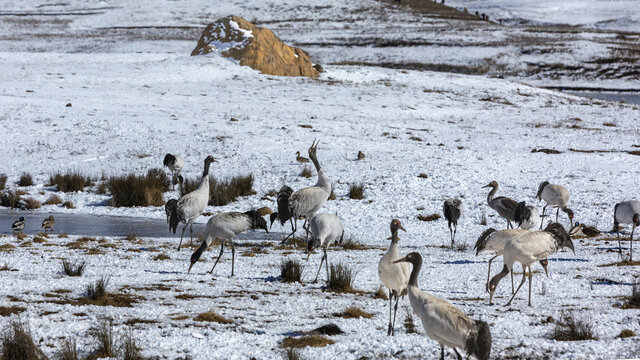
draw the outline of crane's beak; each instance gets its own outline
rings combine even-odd
[[[491,184],[488,184],[484,186],[481,188],[486,188],[491,187]]]
[[[195,262],[192,262],[189,267],[188,272],[189,273],[190,273],[190,269],[191,270],[193,265],[194,265]]]
[[[399,229],[400,229],[406,232],[406,231],[402,225],[399,225]]]
[[[404,262],[408,262],[406,258],[407,257],[403,257],[403,258],[397,260],[392,263],[396,264],[394,263]]]

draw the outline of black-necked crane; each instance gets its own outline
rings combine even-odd
[[[201,256],[204,251],[216,239],[220,240],[220,253],[209,273],[212,273],[223,254],[225,241],[230,241],[232,249],[232,263],[231,276],[234,276],[235,248],[233,240],[234,237],[248,230],[264,229],[268,234],[267,223],[257,211],[252,210],[244,213],[238,212],[229,212],[221,213],[210,218],[207,223],[203,241],[201,245],[191,256],[191,261],[188,272]]]
[[[497,212],[502,217],[507,220],[507,228],[514,228],[510,221],[515,221],[515,210],[519,204],[517,202],[507,197],[502,196],[494,197],[494,196],[498,189],[498,185],[497,181],[493,181],[482,188],[492,187],[492,189],[487,197],[487,202],[489,206]]]
[[[640,201],[630,200],[632,201],[626,201],[616,204],[614,208],[614,230],[617,234],[619,245],[619,252],[622,257],[622,249],[619,231],[619,224],[632,224],[632,230],[629,238],[630,242],[630,261],[632,261],[632,252],[633,234],[636,227],[640,225]]]
[[[176,182],[181,179],[179,177],[184,164],[184,159],[179,155],[174,155],[167,153],[164,158],[163,165],[167,167],[172,173],[172,183],[175,187]]]
[[[411,270],[409,264],[404,262],[400,263],[393,263],[405,256],[399,250],[399,241],[398,230],[406,231],[399,220],[393,219],[390,226],[391,230],[391,243],[388,249],[378,263],[378,274],[381,281],[389,290],[389,318],[388,335],[394,335],[395,320],[396,316],[399,298],[406,295],[408,282]],[[392,321],[392,304],[394,296],[396,300]]]
[[[420,318],[426,333],[428,337],[438,342],[441,348],[441,359],[444,359],[444,346],[452,347],[458,359],[462,359],[457,349],[463,349],[469,356],[473,356],[481,360],[485,360],[489,358],[491,350],[491,339],[490,328],[486,322],[472,319],[448,301],[437,297],[419,289],[417,280],[422,264],[422,256],[416,252],[412,252],[405,257],[394,262],[396,263],[407,262],[413,265],[408,284],[408,295],[414,313]]]
[[[180,250],[185,230],[190,225],[190,234],[191,244],[193,239],[192,234],[192,225],[195,220],[202,212],[208,203],[209,199],[209,172],[210,164],[215,161],[215,157],[208,155],[204,161],[204,169],[202,177],[196,189],[193,191],[181,197],[177,202],[175,209],[176,216],[170,216],[170,227],[175,233],[178,223],[181,222],[184,224],[182,231],[180,242],[178,247],[178,251]]]
[[[476,251],[476,256],[485,251],[493,251],[494,255],[488,262],[488,271],[486,285],[486,291],[489,292],[489,285],[491,264],[494,259],[503,254],[505,244],[510,240],[515,239],[527,233],[529,230],[519,229],[506,229],[497,231],[492,228],[484,230],[473,247]],[[546,273],[547,271],[548,261],[546,258],[539,261]],[[514,292],[513,273],[511,273],[512,294]]]
[[[523,268],[523,277],[521,282],[509,301],[506,305],[509,306],[526,280],[527,275],[526,268],[529,268],[529,290],[528,305],[531,306],[531,297],[532,275],[531,263],[544,259],[560,250],[561,248],[568,247],[575,253],[573,244],[569,235],[562,225],[558,223],[551,223],[546,227],[544,231],[529,231],[521,236],[510,240],[505,243],[503,254],[504,269],[489,281],[490,303],[492,303],[493,295],[500,280],[509,273],[513,271],[513,266],[516,261],[522,264]]]
[[[309,161],[309,159],[305,157],[301,156],[300,151],[297,151],[296,154],[296,161],[302,163],[308,163]]]
[[[456,198],[451,198],[444,201],[443,210],[445,218],[448,222],[448,226],[450,231],[451,241],[452,246],[455,240],[455,236],[457,229],[457,224],[462,212],[462,201]],[[452,229],[452,223],[454,227],[452,231]]]
[[[52,233],[55,222],[55,220],[52,214],[49,217],[44,219],[41,226],[44,230],[46,232],[50,229]]]
[[[527,205],[524,201],[519,203],[515,210],[514,217],[515,217],[515,221],[518,225],[518,227],[527,230],[537,228],[541,220],[540,214],[538,210],[535,206]]]
[[[566,206],[570,197],[569,191],[564,186],[551,184],[547,181],[543,181],[539,186],[537,194],[537,198],[546,202],[546,204],[543,208],[542,217],[544,219],[547,206],[552,206],[557,208],[556,217],[556,222],[558,222],[559,212],[561,210],[567,214],[570,220],[570,229],[573,225],[573,219],[574,215],[573,211]],[[539,228],[542,228],[542,222]]]
[[[270,216],[270,226],[272,226],[276,219],[280,222],[282,227],[289,220],[291,224],[292,231],[285,239],[290,236],[295,232],[294,225],[294,220],[291,213],[289,209],[289,200],[293,192],[292,188],[284,184],[279,191],[277,197],[277,212],[273,212]]]
[[[310,157],[316,169],[318,178],[316,185],[298,190],[291,195],[288,201],[290,211],[294,219],[294,226],[293,235],[298,227],[295,225],[298,217],[305,217],[305,222],[302,227],[305,228],[308,239],[309,227],[304,227],[315,215],[318,210],[326,203],[331,193],[331,184],[330,180],[321,167],[317,158],[317,149],[319,142],[314,141],[308,151]]]
[[[329,276],[327,250],[329,246],[339,239],[343,238],[344,230],[341,221],[337,215],[329,213],[324,213],[314,216],[309,225],[313,238],[308,242],[307,251],[308,255],[307,259],[309,259],[311,252],[316,248],[322,247],[323,255],[315,278],[313,282],[317,282],[318,276],[324,261],[326,260],[325,266],[327,273],[327,283],[329,279]]]
[[[20,215],[19,219],[12,224],[12,228],[14,235],[18,232],[22,233],[23,229],[24,231],[26,221],[24,217]]]

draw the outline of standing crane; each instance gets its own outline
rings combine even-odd
[[[380,279],[389,290],[389,318],[388,335],[394,335],[395,320],[397,311],[399,297],[406,296],[408,283],[411,270],[408,263],[399,263],[395,264],[394,261],[398,260],[404,257],[398,248],[399,237],[398,230],[406,231],[399,220],[393,219],[390,226],[391,230],[391,244],[386,252],[380,260],[378,264],[378,274]],[[394,296],[396,300],[392,321],[391,313],[392,311],[392,303]]]
[[[291,213],[289,209],[289,200],[293,192],[292,188],[284,184],[279,191],[277,197],[277,212],[273,212],[270,216],[270,226],[272,226],[276,219],[280,222],[282,227],[289,220],[291,224],[292,231],[285,239],[290,236],[295,232],[294,225],[294,220]]]
[[[540,184],[536,197],[540,200],[544,200],[546,204],[543,208],[542,218],[545,218],[545,211],[547,206],[552,206],[557,208],[556,217],[556,222],[558,222],[559,211],[561,210],[567,214],[570,220],[570,227],[573,226],[573,219],[574,215],[573,211],[566,206],[570,197],[569,191],[564,186],[551,184],[547,181],[545,181]],[[541,230],[543,225],[541,222],[540,227]]]
[[[497,181],[492,181],[492,182],[482,187],[484,188],[491,187],[492,189],[488,195],[487,200],[488,205],[493,209],[498,212],[499,215],[507,220],[507,228],[512,227],[511,221],[515,221],[515,210],[519,204],[517,202],[509,198],[502,196],[493,198],[498,189],[498,185]]]
[[[537,227],[541,221],[540,214],[538,210],[535,206],[527,205],[524,201],[519,203],[515,210],[514,216],[517,223],[520,228],[527,230],[533,229]]]
[[[178,247],[178,251],[180,250],[185,230],[188,225],[190,228],[190,236],[191,244],[193,239],[192,232],[192,226],[194,221],[202,212],[208,203],[209,199],[209,172],[210,164],[216,161],[214,157],[210,155],[204,159],[204,169],[202,177],[196,189],[178,199],[177,204],[173,211],[174,215],[170,215],[170,227],[175,233],[178,223],[181,222],[184,224],[182,231],[180,242]]]
[[[494,251],[494,256],[488,261],[488,271],[486,285],[486,291],[489,292],[489,285],[491,264],[494,259],[503,254],[505,244],[510,240],[519,238],[529,231],[522,229],[506,229],[497,231],[493,228],[489,228],[482,233],[474,246],[476,250],[476,256],[480,253],[486,251]],[[539,261],[547,274],[548,260],[546,258]],[[512,293],[514,293],[513,272],[511,275]]]
[[[291,194],[288,200],[289,210],[294,220],[294,228],[291,235],[294,235],[297,228],[297,217],[304,217],[305,221],[303,227],[306,231],[306,235],[308,239],[309,228],[306,224],[314,217],[316,213],[327,201],[331,193],[331,184],[330,180],[321,167],[317,158],[317,147],[319,143],[314,141],[308,150],[309,156],[313,163],[316,169],[318,178],[316,185],[299,190]],[[281,242],[284,243],[288,237]]]
[[[322,259],[315,278],[313,282],[316,283],[323,263],[326,259],[325,265],[327,273],[327,283],[329,279],[329,276],[327,250],[329,246],[339,239],[343,238],[344,231],[342,223],[337,215],[329,213],[323,213],[314,216],[310,223],[310,227],[313,237],[308,243],[307,248],[308,260],[312,251],[316,248],[322,247],[323,251]]]
[[[474,356],[480,360],[485,360],[489,359],[491,348],[491,337],[489,325],[485,321],[471,319],[459,309],[448,301],[432,295],[418,288],[417,280],[422,264],[422,256],[416,252],[413,252],[393,263],[407,262],[413,265],[408,284],[408,295],[414,313],[420,318],[426,333],[428,337],[438,342],[441,348],[441,360],[444,360],[444,346],[452,347],[459,360],[463,359],[457,349],[463,349],[470,356]]]
[[[444,216],[448,222],[448,226],[450,231],[451,241],[451,245],[453,246],[455,240],[455,236],[457,229],[457,223],[461,215],[462,211],[462,203],[459,199],[455,198],[451,198],[446,200],[445,201],[443,207]],[[453,231],[451,225],[455,225]]]
[[[54,219],[53,215],[48,216],[50,217],[44,219],[42,223],[42,227],[46,233],[48,230],[52,230],[50,231],[53,232],[53,227],[55,223],[55,219]]]
[[[219,255],[209,273],[212,273],[223,254],[225,241],[230,241],[232,249],[232,263],[231,276],[234,276],[235,248],[233,240],[234,237],[250,229],[264,229],[268,234],[267,223],[257,211],[252,210],[244,213],[238,212],[229,212],[221,213],[210,218],[206,226],[203,242],[199,248],[195,250],[191,257],[188,273],[201,256],[204,251],[216,238],[221,241]]]
[[[546,227],[544,231],[530,231],[519,237],[510,240],[505,243],[503,254],[503,259],[504,263],[503,270],[492,278],[489,283],[490,303],[491,305],[494,292],[500,280],[509,273],[513,271],[513,265],[516,261],[521,263],[523,267],[523,277],[521,282],[509,301],[506,305],[510,305],[512,301],[526,280],[527,275],[526,268],[529,268],[529,292],[528,305],[531,306],[531,297],[532,275],[531,264],[535,261],[539,261],[548,257],[564,247],[568,247],[575,253],[574,246],[569,235],[566,231],[563,226],[558,223],[551,223]]]
[[[182,169],[184,165],[184,159],[179,155],[174,155],[167,153],[164,158],[163,165],[169,168],[172,173],[172,183],[174,187],[178,180],[182,180],[180,174]],[[180,181],[181,186],[183,181]]]
[[[622,249],[619,231],[619,224],[632,224],[632,230],[629,238],[630,242],[630,261],[632,261],[632,254],[633,234],[636,227],[640,225],[640,201],[630,200],[632,201],[626,201],[616,204],[614,208],[614,231],[616,231],[619,243],[619,253],[622,257]]]

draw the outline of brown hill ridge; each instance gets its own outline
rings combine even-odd
[[[247,66],[266,74],[282,76],[298,76],[317,77],[319,72],[311,62],[307,53],[301,49],[286,45],[269,29],[257,26],[240,17],[230,15],[208,25],[204,30],[201,37],[191,55],[203,55],[218,51],[223,56],[238,60],[240,64]]]

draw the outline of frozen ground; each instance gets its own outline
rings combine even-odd
[[[309,284],[321,257],[316,253],[305,267],[304,284],[282,284],[278,278],[281,260],[304,258],[301,249],[276,247],[282,234],[248,233],[240,236],[235,278],[229,278],[231,256],[227,253],[213,276],[207,274],[218,247],[209,248],[191,274],[186,274],[191,250],[175,251],[177,239],[145,238],[133,241],[112,237],[79,244],[76,237],[35,239],[33,229],[23,241],[13,236],[0,237],[0,264],[18,271],[1,271],[0,307],[24,307],[21,318],[29,321],[36,338],[48,354],[67,336],[77,337],[85,355],[91,348],[85,334],[98,318],[110,317],[120,332],[131,326],[146,355],[164,358],[282,358],[280,343],[285,337],[335,321],[347,334],[332,337],[336,344],[302,351],[307,358],[437,357],[438,345],[421,334],[407,334],[402,325],[409,302],[403,299],[394,339],[386,337],[387,303],[371,296],[379,284],[375,267],[388,243],[390,219],[399,218],[409,232],[401,234],[402,252],[419,251],[426,260],[419,280],[421,288],[452,301],[473,317],[491,324],[494,358],[627,358],[640,356],[637,336],[626,340],[616,337],[625,328],[640,334],[639,309],[619,309],[639,275],[637,266],[601,267],[619,260],[610,234],[598,239],[575,240],[577,254],[562,252],[550,258],[550,278],[534,274],[533,307],[526,307],[526,293],[521,293],[510,308],[504,307],[510,287],[504,281],[498,291],[497,305],[489,306],[484,287],[487,255],[476,258],[471,249],[482,230],[481,217],[487,215],[490,227],[505,226],[486,205],[485,184],[495,179],[502,184],[498,193],[539,205],[534,197],[541,180],[566,185],[577,220],[610,231],[614,203],[637,196],[632,180],[640,169],[636,156],[627,153],[638,148],[638,106],[581,98],[531,87],[519,82],[475,76],[354,66],[327,66],[319,80],[265,76],[216,56],[188,57],[196,39],[153,39],[120,32],[110,43],[102,32],[93,43],[86,37],[76,38],[75,25],[47,38],[19,33],[18,28],[4,27],[1,40],[0,137],[4,152],[0,173],[7,174],[12,189],[23,171],[33,174],[36,185],[19,189],[42,201],[56,191],[44,185],[53,171],[76,170],[94,176],[141,172],[160,166],[165,152],[181,154],[186,159],[185,176],[196,177],[207,154],[220,158],[211,171],[217,177],[254,173],[256,194],[224,207],[207,207],[213,213],[275,205],[275,199],[264,194],[286,183],[297,190],[316,181],[297,176],[303,168],[295,160],[295,150],[305,151],[315,137],[321,141],[317,156],[334,183],[337,200],[328,202],[323,210],[340,214],[348,237],[374,248],[367,250],[329,250],[330,262],[346,262],[356,271],[355,286],[363,294],[335,294],[324,291],[321,284]],[[78,207],[72,210],[50,205],[35,211],[43,216],[51,212],[84,213],[165,219],[163,208],[112,208],[105,205],[109,196],[95,194],[92,187],[81,193],[58,194]],[[440,213],[444,198],[461,196],[465,207],[457,240],[470,246],[464,252],[441,248],[450,239],[445,221],[419,222],[416,215]],[[132,308],[73,304],[100,275],[111,275],[110,290],[138,297]],[[560,320],[564,311],[590,323],[598,340],[568,343],[549,340],[554,325],[541,322],[550,316]],[[60,270],[60,259],[87,260],[87,272],[80,278],[65,277]],[[375,315],[370,319],[345,319],[332,315],[353,304]],[[234,322],[226,325],[193,321],[198,314],[212,309]],[[354,183],[365,184],[365,200],[348,200],[348,186]],[[141,10],[121,20],[146,24],[150,15]],[[560,154],[531,153],[534,148],[555,148]],[[358,150],[367,154],[364,161],[355,161]],[[11,317],[0,317],[0,327],[6,327]],[[169,260],[153,260],[164,252]],[[39,51],[24,51],[33,44]]]

